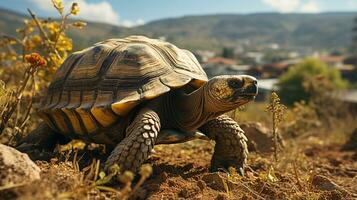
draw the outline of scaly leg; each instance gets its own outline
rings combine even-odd
[[[121,170],[124,171],[125,170],[136,171],[148,157],[152,150],[156,141],[156,139],[160,130],[160,120],[158,115],[153,111],[149,109],[144,109],[140,111],[134,120],[126,130],[126,137],[117,145],[108,158],[105,164],[107,171],[110,166],[115,164],[119,165]]]
[[[230,167],[235,167],[241,175],[243,175],[248,153],[247,144],[246,145],[247,140],[246,135],[245,137],[244,132],[235,121],[227,116],[223,115],[209,121],[199,129],[210,138],[216,142],[214,153],[211,162],[211,170],[216,171],[222,168],[227,169]]]

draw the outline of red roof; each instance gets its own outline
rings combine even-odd
[[[329,63],[333,63],[344,62],[342,61],[346,58],[343,56],[322,56],[318,58],[320,59],[319,60],[323,61],[321,62]]]
[[[222,64],[227,65],[235,65],[236,63],[236,61],[232,59],[221,57],[212,57],[214,58],[209,58],[206,63]]]

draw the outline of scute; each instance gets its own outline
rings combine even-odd
[[[207,76],[196,59],[191,52],[179,48],[167,42],[140,36],[133,36],[121,39],[111,39],[98,43],[93,46],[72,54],[65,61],[56,73],[49,87],[47,96],[44,100],[39,113],[51,127],[65,133],[79,134],[94,133],[103,127],[107,127],[115,123],[132,109],[143,101],[155,98],[169,91],[173,88],[179,88],[189,83],[196,88],[202,86],[207,80]]]

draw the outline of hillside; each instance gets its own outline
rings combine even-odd
[[[315,49],[348,47],[351,39],[351,30],[353,26],[353,19],[357,14],[357,13],[332,13],[310,14],[287,14],[267,13],[242,15],[238,14],[193,16],[165,19],[151,22],[141,26],[132,28],[119,27],[106,24],[89,22],[86,28],[82,30],[69,32],[77,48],[87,46],[93,43],[107,38],[118,37],[134,34],[144,34],[153,37],[165,36],[169,41],[186,48],[193,49],[216,49],[225,46],[232,46],[249,40],[253,44],[277,43],[285,47],[294,48],[311,48]],[[8,10],[0,9],[0,32],[14,34],[16,28],[20,26],[25,16]]]

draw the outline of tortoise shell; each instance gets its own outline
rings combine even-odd
[[[179,88],[189,84],[196,88],[202,86],[207,80],[206,74],[192,53],[166,42],[141,36],[133,36],[122,39],[111,39],[98,43],[93,46],[72,54],[67,58],[55,74],[38,114],[43,118],[50,127],[62,133],[75,134],[80,135],[97,132],[104,127],[108,127],[127,115],[133,108],[142,102],[158,97],[174,88]]]

